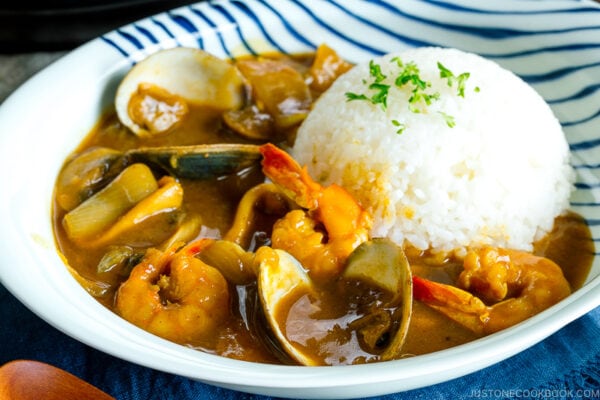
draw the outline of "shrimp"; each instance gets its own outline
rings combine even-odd
[[[414,297],[441,312],[452,319],[480,335],[490,334],[514,325],[544,310],[571,294],[571,289],[559,266],[549,259],[520,251],[487,247],[476,251],[470,251],[464,259],[464,268],[457,281],[457,287],[429,281],[417,276],[413,277]]]
[[[118,289],[115,302],[117,313],[125,319],[145,330],[176,343],[191,345],[202,345],[214,340],[216,328],[227,319],[229,312],[229,291],[227,282],[219,271],[195,257],[202,249],[214,241],[201,239],[180,249],[181,243],[173,245],[163,252],[157,249],[148,249],[142,261],[134,267],[129,277]]]
[[[325,279],[336,276],[342,271],[347,258],[357,246],[368,239],[372,221],[371,215],[343,188],[335,184],[324,187],[312,179],[306,169],[302,167],[284,151],[271,144],[267,144],[260,147],[263,158],[263,171],[267,177],[301,208],[290,211],[275,223],[272,234],[272,246],[286,251],[292,255],[308,270],[312,278]]]

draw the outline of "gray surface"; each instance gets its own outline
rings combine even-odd
[[[37,72],[67,53],[63,51],[59,52],[42,52],[18,54],[9,54],[11,55],[0,54],[0,104],[16,89]]]

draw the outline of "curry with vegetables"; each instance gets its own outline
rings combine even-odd
[[[222,356],[257,362],[312,365],[354,364],[390,360],[432,352],[465,343],[516,324],[558,302],[583,284],[593,258],[593,245],[585,221],[575,214],[558,217],[553,231],[535,245],[534,254],[490,247],[469,250],[464,256],[423,251],[370,236],[371,214],[343,188],[336,185],[322,186],[283,149],[293,144],[296,130],[316,100],[338,76],[352,67],[324,44],[313,54],[297,56],[274,54],[223,61],[200,50],[180,48],[162,51],[135,66],[118,90],[115,108],[107,113],[66,162],[56,182],[53,217],[57,245],[75,279],[103,305],[140,328],[171,341]]]

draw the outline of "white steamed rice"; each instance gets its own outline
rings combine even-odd
[[[425,113],[414,113],[408,110],[409,90],[392,88],[389,92],[387,110],[364,100],[346,101],[346,92],[371,94],[364,82],[371,83],[368,63],[360,64],[338,79],[320,99],[299,130],[292,154],[302,164],[306,164],[311,174],[324,184],[337,183],[349,190],[374,216],[373,236],[386,236],[399,243],[407,241],[417,248],[450,251],[486,244],[530,251],[533,242],[552,229],[554,218],[568,208],[574,173],[569,163],[569,150],[560,125],[548,106],[534,90],[515,75],[489,60],[453,49],[419,48],[374,59],[388,77],[384,83],[391,83],[401,70],[391,59],[399,56],[404,63],[415,62],[422,78],[433,85],[427,91],[440,93],[440,99],[427,107]],[[464,98],[458,96],[456,87],[449,87],[446,80],[439,77],[438,60],[456,75],[469,71]],[[406,128],[400,135],[391,120],[401,121]],[[453,117],[456,125],[450,128],[440,112]]]

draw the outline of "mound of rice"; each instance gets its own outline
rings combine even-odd
[[[367,88],[375,80],[368,63],[358,65],[341,77],[316,103],[314,109],[299,129],[291,154],[323,184],[338,183],[350,191],[374,216],[373,236],[386,236],[399,243],[407,241],[417,248],[447,252],[486,244],[531,251],[533,242],[551,230],[554,219],[568,208],[574,174],[569,162],[569,149],[560,125],[547,104],[534,90],[514,74],[479,56],[453,49],[419,48],[375,59],[373,65],[379,65],[386,78],[381,83],[391,85],[387,98],[387,108],[368,100],[347,101],[346,93],[365,94],[368,98],[377,91]],[[419,102],[420,113],[409,110],[410,84],[395,88],[394,81],[401,71],[396,56],[405,64],[412,62],[420,69],[419,77],[432,84],[425,93],[439,93],[439,99],[426,106]],[[440,78],[439,62],[456,76],[467,71],[470,75],[465,83],[464,96],[459,96],[456,82],[450,87],[446,78]]]

